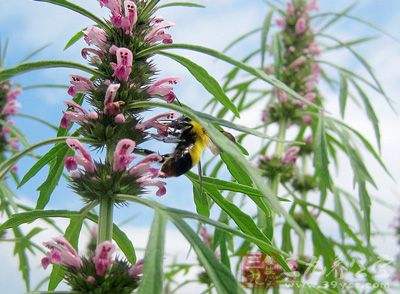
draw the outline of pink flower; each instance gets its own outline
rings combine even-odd
[[[299,57],[290,64],[289,67],[291,69],[297,69],[304,64],[307,60],[305,56],[301,56]]]
[[[69,172],[77,169],[78,167],[77,161],[76,160],[74,156],[69,156],[65,158],[65,160],[64,164],[66,168]]]
[[[307,29],[307,23],[305,18],[303,17],[302,17],[297,20],[295,27],[296,34],[300,35],[305,33]]]
[[[288,99],[288,95],[285,91],[281,90],[277,90],[277,97],[279,102],[281,103],[285,103],[287,102],[289,98]]]
[[[119,0],[99,0],[101,8],[102,7],[104,6],[111,10],[111,12],[117,14],[121,14],[121,6],[122,8],[121,1]]]
[[[90,154],[86,149],[80,142],[79,140],[75,139],[67,139],[66,142],[69,147],[75,151],[75,155],[74,157],[78,165],[79,165],[83,166],[86,171],[92,173],[96,170],[95,164],[94,163]]]
[[[151,128],[155,128],[156,129],[158,134],[160,135],[167,136],[169,127],[168,124],[170,122],[177,119],[180,116],[176,113],[172,112],[167,112],[155,116],[143,122],[136,125],[136,129],[143,132],[144,131]]]
[[[293,3],[290,2],[288,3],[287,4],[286,14],[289,16],[294,15],[295,11],[295,7],[294,7]]]
[[[87,111],[83,109],[80,105],[71,100],[63,102],[68,106],[67,112],[66,110],[61,120],[60,127],[66,129],[70,127],[71,123],[75,122],[80,123],[82,123],[88,121],[86,120],[91,118]]]
[[[17,138],[13,138],[8,142],[10,146],[13,150],[18,151],[20,146],[19,145],[19,140]]]
[[[269,112],[267,110],[263,110],[261,114],[261,118],[262,122],[267,123],[269,119]]]
[[[287,165],[294,164],[295,164],[296,161],[298,157],[298,153],[300,152],[300,148],[296,146],[292,146],[294,147],[291,147],[287,150],[282,159],[282,163]]]
[[[17,87],[17,88],[11,90],[7,93],[6,98],[7,101],[11,101],[16,100],[19,95],[20,95],[22,91],[21,92],[21,88]]]
[[[155,82],[147,89],[148,94],[154,96],[159,96],[164,97],[164,98],[168,103],[172,103],[175,99],[176,97],[173,91],[173,85],[177,84],[179,80],[179,78],[173,77],[168,77]]]
[[[113,244],[109,241],[105,241],[97,246],[96,251],[95,249],[95,254],[92,260],[93,261],[95,265],[96,273],[98,276],[104,276],[109,268],[113,264],[113,260],[112,256],[116,249],[114,244]]]
[[[71,75],[70,85],[71,83],[71,85],[68,90],[68,94],[74,97],[77,93],[80,93],[88,91],[94,88],[94,86],[92,82],[88,79],[84,77],[76,75]]]
[[[313,10],[318,11],[319,9],[318,3],[317,2],[319,1],[315,0],[311,0],[307,5],[306,7],[306,11],[310,12],[311,11]]]
[[[102,51],[96,49],[88,48],[84,48],[81,52],[82,57],[87,60],[89,59],[90,62],[95,64],[99,64],[103,61],[100,60],[102,59],[104,55]]]
[[[311,42],[308,48],[308,52],[312,55],[317,56],[321,54],[321,50],[319,46],[316,42],[312,42],[312,44]]]
[[[313,92],[308,92],[304,97],[305,99],[311,103],[314,103],[316,98],[316,94]]]
[[[105,31],[95,26],[92,26],[83,31],[84,35],[84,39],[89,46],[93,45],[97,47],[102,50],[104,50],[107,46],[107,36]]]
[[[127,0],[124,2],[125,14],[125,21],[123,21],[123,25],[125,30],[125,34],[129,34],[128,35],[132,34],[132,30],[138,19],[137,11],[137,7],[135,3],[133,1],[129,1]]]
[[[160,180],[152,178],[154,177],[152,176],[146,176],[148,177],[143,177],[138,179],[137,181],[142,187],[153,186],[158,188],[156,195],[160,197],[166,194],[166,186],[165,188],[166,183]]]
[[[43,242],[44,246],[50,250],[47,254],[40,262],[45,270],[49,264],[59,264],[68,267],[72,267],[78,269],[82,267],[82,260],[78,255],[76,251],[64,237],[60,236],[52,239],[51,241]]]
[[[132,70],[133,59],[133,55],[131,51],[129,49],[125,48],[119,48],[115,51],[117,58],[117,64],[113,63],[111,63],[112,69],[113,67],[114,72],[113,76],[117,78],[121,81],[128,81],[130,75]],[[111,53],[111,48],[110,51]]]
[[[16,100],[10,100],[8,101],[7,101],[1,113],[2,114],[6,116],[11,115],[16,115],[20,107],[20,103]]]
[[[201,237],[204,244],[211,248],[212,238],[207,229],[206,229],[203,225],[200,229],[199,233]]]
[[[307,125],[311,125],[312,121],[312,116],[307,114],[308,115],[305,115],[302,117],[303,123]]]
[[[134,158],[133,154],[136,144],[135,142],[129,139],[123,139],[118,142],[118,143],[115,150],[113,158],[113,170],[116,171],[125,171]]]
[[[115,123],[120,124],[126,123],[125,122],[126,120],[124,115],[121,113],[117,115],[116,115],[114,119]]]
[[[119,105],[118,103],[116,104],[115,105],[114,100],[117,94],[118,89],[120,88],[120,84],[110,84],[107,89],[105,96],[104,103],[104,113],[114,115],[119,112]]]
[[[172,37],[171,35],[166,33],[165,30],[175,25],[173,22],[166,21],[161,18],[155,18],[152,24],[152,28],[149,33],[145,36],[145,41],[152,43],[160,42],[160,41],[165,44],[170,44],[173,42]]]
[[[286,22],[284,18],[280,18],[276,20],[276,24],[279,28],[284,29],[286,25]]]
[[[129,275],[134,279],[138,279],[143,272],[144,259],[140,259],[134,266],[129,269]]]

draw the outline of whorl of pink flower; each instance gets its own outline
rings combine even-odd
[[[299,151],[300,153],[300,148],[297,146],[292,146],[294,147],[290,147],[285,153],[282,159],[282,163],[287,165],[294,164],[296,161],[298,157]]]
[[[95,265],[96,273],[98,276],[104,276],[113,263],[113,255],[116,249],[114,244],[111,243],[113,242],[108,241],[104,241],[104,242],[98,245],[95,251],[95,254],[92,260],[93,261]]]
[[[77,75],[71,75],[71,79],[70,82],[71,86],[68,89],[68,93],[69,95],[74,97],[77,93],[80,93],[88,91],[94,88],[93,82],[84,77]]]
[[[300,35],[305,33],[307,30],[307,22],[305,18],[306,17],[300,17],[297,21],[295,26],[295,30],[296,34]]]
[[[89,152],[86,149],[79,140],[75,139],[70,139],[70,138],[66,140],[67,145],[73,150],[75,151],[75,155],[74,157],[78,165],[79,165],[83,166],[86,171],[92,173],[96,170],[96,167]]]
[[[125,171],[134,158],[133,152],[136,146],[136,144],[133,140],[127,139],[123,139],[118,142],[118,143],[114,152],[113,161],[113,170],[116,171]]]
[[[173,91],[173,85],[174,85],[178,84],[179,78],[175,77],[167,77],[158,81],[157,81],[148,87],[147,91],[150,95],[154,96],[154,95],[163,97],[167,103],[171,103],[175,100],[176,96],[174,92]]]
[[[175,25],[173,22],[167,21],[161,18],[157,18],[153,20],[151,24],[152,28],[149,33],[145,36],[145,41],[152,43],[161,42],[165,44],[170,44],[173,42],[172,37],[171,35],[166,33],[165,30],[170,28]]]
[[[44,246],[50,250],[44,258],[42,258],[41,263],[45,270],[50,264],[57,264],[78,269],[82,267],[82,260],[78,255],[76,251],[68,241],[64,237],[60,236],[52,239],[51,241],[43,242]]]
[[[87,29],[83,31],[84,37],[85,42],[90,46],[93,45],[97,47],[102,50],[104,50],[107,46],[107,36],[105,31],[95,26],[92,26],[87,28]]]
[[[110,52],[112,55],[114,51],[115,52],[117,59],[117,63],[111,63],[112,69],[113,67],[114,72],[113,76],[120,80],[125,82],[128,81],[130,75],[132,71],[133,58],[133,54],[132,53],[129,49],[125,48],[117,48],[116,50],[115,46],[110,47]]]
[[[169,130],[168,122],[170,122],[177,119],[179,116],[177,113],[173,112],[167,112],[155,116],[141,123],[138,123],[135,128],[140,131],[144,131],[151,128],[155,128],[156,129],[158,134],[160,135],[167,136],[168,134],[168,128]]]

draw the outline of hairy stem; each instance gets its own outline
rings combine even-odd
[[[104,197],[100,202],[99,220],[98,223],[98,237],[97,244],[99,244],[105,241],[109,241],[112,240],[113,226],[113,214],[114,200],[110,197]]]

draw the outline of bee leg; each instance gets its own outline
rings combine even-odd
[[[179,143],[181,140],[179,138],[175,137],[166,137],[158,135],[153,134],[149,135],[154,139],[160,141],[161,141],[165,143]]]

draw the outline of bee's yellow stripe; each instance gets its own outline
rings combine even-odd
[[[195,135],[196,139],[194,145],[190,150],[189,152],[192,159],[192,164],[193,166],[198,164],[201,158],[201,156],[204,151],[207,147],[209,143],[209,138],[207,134],[203,128],[200,124],[194,121],[191,121],[192,127],[192,131]]]

